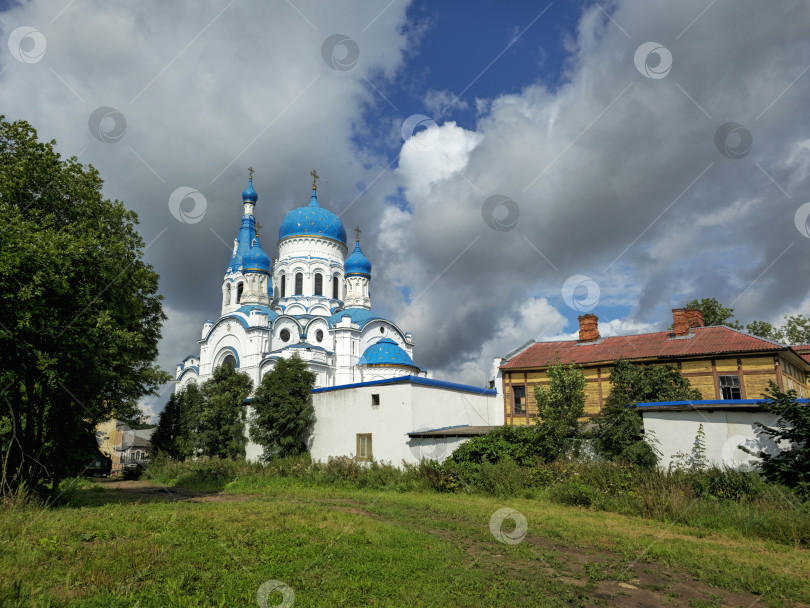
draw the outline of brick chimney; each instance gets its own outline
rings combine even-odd
[[[690,325],[687,316],[687,309],[681,309],[672,309],[673,321],[672,329],[675,336],[684,336],[689,333]]]
[[[690,328],[699,327],[705,327],[705,321],[703,312],[697,309],[686,309],[686,318]]]
[[[598,317],[591,313],[578,316],[579,326],[579,342],[593,342],[599,340],[598,321]]]

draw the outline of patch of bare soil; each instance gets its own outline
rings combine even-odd
[[[114,491],[118,498],[124,498],[128,501],[134,501],[146,499],[172,501],[198,501],[205,498],[212,498],[220,494],[216,492],[205,492],[189,490],[184,488],[163,486],[147,480],[122,480],[106,478],[93,481],[106,490]]]

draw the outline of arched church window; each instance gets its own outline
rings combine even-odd
[[[221,366],[228,366],[232,368],[232,369],[236,369],[237,365],[235,357],[231,354],[228,354],[223,360]]]
[[[282,298],[286,296],[286,277],[283,273],[281,276],[280,285],[280,293],[281,293],[280,297],[282,297]]]
[[[338,277],[334,276],[332,280],[332,299],[338,300]]]
[[[319,329],[316,333],[316,339],[318,343],[322,342],[324,337],[324,333],[323,331]]]
[[[290,331],[286,328],[281,330],[280,335],[281,340],[286,343],[290,340]]]
[[[295,295],[302,295],[303,289],[303,274],[298,272],[295,276]]]
[[[323,278],[321,273],[315,273],[315,279],[314,294],[318,296],[323,296]]]
[[[243,292],[244,285],[241,281],[238,285],[237,292],[236,303],[240,303]]]

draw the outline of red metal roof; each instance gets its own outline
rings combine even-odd
[[[797,345],[791,347],[801,358],[810,363],[810,344],[804,344],[802,345]]]
[[[789,347],[723,326],[693,327],[688,335],[676,338],[672,332],[662,332],[602,338],[599,342],[582,344],[576,341],[537,342],[500,367],[504,369],[545,367],[555,364],[558,360],[563,364],[584,364],[605,361],[614,361],[620,358],[631,359],[674,358],[716,354],[788,350]],[[808,357],[810,357],[810,346],[808,346]]]

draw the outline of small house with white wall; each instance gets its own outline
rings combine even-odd
[[[786,446],[778,446],[768,437],[761,434],[757,422],[772,428],[778,424],[779,416],[762,410],[762,400],[744,399],[725,400],[675,401],[639,403],[638,409],[643,419],[645,435],[651,440],[660,453],[659,466],[666,469],[676,463],[678,454],[690,455],[702,424],[706,464],[740,470],[753,470],[761,459],[738,448],[742,445],[753,452],[777,453]],[[799,403],[807,404],[810,399],[798,399]]]

